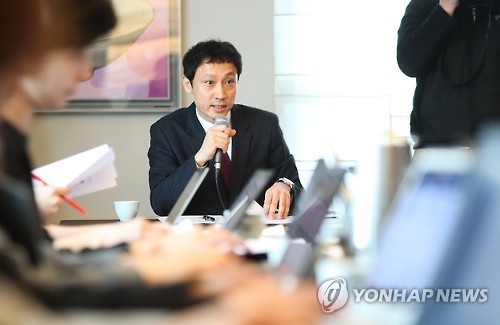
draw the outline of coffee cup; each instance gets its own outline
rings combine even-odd
[[[115,211],[120,221],[128,221],[136,217],[138,213],[139,207],[139,201],[115,201],[114,204]]]

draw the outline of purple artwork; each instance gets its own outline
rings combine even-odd
[[[169,34],[169,5],[167,0],[115,0],[115,6],[119,19],[118,25],[109,36],[98,44],[103,54],[102,66],[96,69],[92,78],[80,84],[72,99],[77,100],[87,99],[106,100],[128,100],[161,99],[172,100],[170,90],[170,62],[169,53],[176,53],[175,50],[169,48],[169,37],[173,36]]]

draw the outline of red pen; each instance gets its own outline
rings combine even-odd
[[[61,198],[82,214],[87,215],[87,211],[84,209],[74,201],[66,196],[67,195],[60,195]],[[31,174],[34,179],[40,182],[44,185],[49,186],[46,182],[36,175],[32,173],[33,174]]]

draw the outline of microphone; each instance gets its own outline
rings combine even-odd
[[[214,162],[215,160],[214,166],[217,172],[220,171],[221,166],[222,156],[223,154],[222,149],[218,148],[216,151],[215,157]],[[220,125],[225,125],[228,127],[230,126],[230,122],[226,116],[216,116],[214,123],[215,126]]]

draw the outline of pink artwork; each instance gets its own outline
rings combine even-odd
[[[81,83],[72,98],[74,100],[143,100],[152,99],[174,101],[172,79],[178,80],[178,71],[172,61],[179,53],[172,44],[178,43],[178,35],[172,35],[172,5],[166,0],[115,0],[115,9],[119,18],[118,25],[109,36],[95,44],[100,62],[91,79]]]

